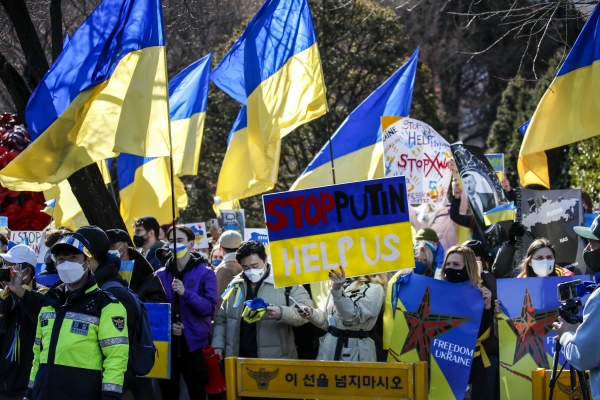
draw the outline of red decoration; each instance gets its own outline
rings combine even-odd
[[[0,186],[0,215],[8,217],[9,230],[43,230],[50,222],[50,216],[40,211],[45,207],[45,200],[42,193],[34,192],[16,192]],[[30,137],[27,128],[16,120],[16,114],[4,113],[0,115],[0,169],[4,168],[26,148],[30,142]]]

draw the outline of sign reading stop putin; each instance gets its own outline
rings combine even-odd
[[[364,275],[414,267],[414,260],[405,180],[402,176],[263,195],[263,200],[276,288],[327,280],[329,271],[343,266],[348,277]]]

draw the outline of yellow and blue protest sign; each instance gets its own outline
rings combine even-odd
[[[504,154],[502,153],[493,153],[489,154],[485,154],[486,157],[492,167],[496,173],[497,175],[499,180],[502,182],[505,169],[504,160]]]
[[[263,245],[268,256],[271,255],[268,237],[267,229],[261,228],[245,228],[244,233],[244,241],[254,240],[259,242]]]
[[[540,368],[551,369],[555,347],[554,339],[556,335],[552,330],[552,323],[558,320],[560,303],[557,298],[557,284],[576,279],[589,280],[589,276],[561,276],[561,277],[501,279],[497,281],[498,298],[502,306],[503,312],[497,316],[500,350],[500,390],[502,399],[514,399],[527,400],[532,399],[532,371]],[[560,364],[565,361],[561,354]]]
[[[328,280],[328,271],[341,266],[346,269],[346,276],[358,276],[414,267],[414,263],[405,178],[401,176],[264,195],[263,200],[276,288]]]
[[[150,373],[144,376],[148,378],[170,379],[171,338],[171,305],[168,303],[143,303],[147,309],[152,331],[154,344],[157,349],[154,365]]]
[[[130,283],[131,283],[131,277],[133,272],[134,264],[134,260],[121,260],[121,264],[119,272],[119,275],[125,280]]]
[[[463,399],[468,382],[484,305],[481,293],[477,289],[461,284],[455,284],[411,273],[398,285],[394,286],[397,293],[393,294],[395,314],[393,334],[390,342],[388,362],[411,362],[428,361],[430,370],[430,381],[429,400]]]

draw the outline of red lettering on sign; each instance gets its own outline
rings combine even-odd
[[[285,202],[280,198],[275,198],[266,202],[265,207],[265,211],[273,216],[277,219],[277,223],[269,222],[266,223],[268,229],[274,231],[278,231],[284,228],[288,223],[288,219],[286,215],[275,208],[277,206],[281,207],[285,206]]]

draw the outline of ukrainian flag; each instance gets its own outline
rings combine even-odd
[[[241,199],[260,194],[273,189],[277,181],[279,160],[281,145],[281,139],[267,145],[267,151],[274,155],[273,161],[269,166],[270,174],[268,179],[261,179],[256,176],[252,169],[251,156],[247,145],[248,137],[246,106],[242,106],[227,140],[228,146],[219,175],[216,194],[225,202],[235,199]]]
[[[78,29],[31,96],[26,111],[26,118],[32,141],[29,147],[0,172],[0,181],[5,187],[15,190],[41,191],[61,182],[78,170],[97,161],[117,156],[121,152],[151,157],[169,155],[169,122],[166,59],[161,0],[104,0]]]
[[[521,148],[518,163],[518,168],[522,186],[540,184],[550,189],[547,160],[544,151],[600,135],[600,5],[596,5],[560,70],[541,100],[527,129]]]
[[[153,215],[161,225],[173,220],[172,212],[171,191],[169,157],[150,158],[135,156],[127,154],[121,154],[117,159],[117,173],[120,190],[120,209],[121,215],[128,229],[132,233],[135,219],[147,215]],[[184,186],[179,178],[175,175],[176,216],[179,209],[187,208],[188,198]]]
[[[278,166],[279,156],[275,143],[299,126],[321,116],[327,111],[326,92],[320,58],[310,10],[307,0],[267,0],[210,76],[213,82],[232,97],[247,106],[247,145],[256,181],[271,181],[274,174],[272,170],[273,165]]]
[[[177,75],[169,82],[169,98],[173,152],[174,173],[179,176],[192,175],[197,175],[208,99],[209,82],[212,54],[208,55],[192,64]]]
[[[336,176],[336,183],[342,183],[372,179],[384,176],[383,161],[383,149],[381,131],[381,116],[398,116],[405,117],[410,114],[411,105],[418,60],[419,47],[411,58],[352,112],[341,125],[331,138]],[[293,185],[291,190],[316,187],[332,184],[330,143],[328,141],[302,174]]]
[[[503,221],[514,221],[516,213],[516,207],[514,202],[510,202],[501,205],[483,213],[484,221],[487,226]]]

